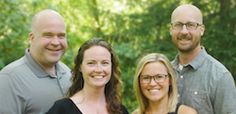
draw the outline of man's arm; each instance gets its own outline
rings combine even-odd
[[[223,75],[218,81],[216,87],[215,100],[213,105],[214,107],[214,113],[217,114],[236,114],[236,89],[233,77],[232,76],[228,71],[227,73],[223,73]]]
[[[9,75],[5,74],[0,74],[0,114],[19,114],[23,113],[22,109],[21,108],[21,102],[17,95],[16,91],[17,91],[15,86],[14,88],[14,83],[12,81],[11,77]]]

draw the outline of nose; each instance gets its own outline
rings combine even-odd
[[[186,25],[183,25],[181,31],[179,31],[183,34],[187,34],[188,33],[188,29],[187,29]]]
[[[60,43],[60,39],[56,36],[54,36],[51,41],[51,44],[55,45],[59,45]]]
[[[149,85],[156,85],[156,82],[153,76],[150,81]]]
[[[95,72],[102,72],[102,66],[99,64],[97,64],[95,68]]]

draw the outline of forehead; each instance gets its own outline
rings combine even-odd
[[[109,59],[110,60],[111,59],[111,55],[109,51],[104,47],[100,46],[93,46],[91,47],[86,50],[85,49],[84,56],[84,60],[85,60],[96,59],[94,60],[99,59]]]
[[[66,26],[64,22],[64,19],[59,15],[53,12],[46,11],[41,13],[40,13],[34,17],[32,24],[32,29],[36,31],[45,31],[47,32],[52,30],[53,31],[60,31],[65,32]]]
[[[173,12],[171,17],[171,21],[172,23],[179,22],[185,23],[188,22],[195,22],[203,24],[202,23],[202,16],[201,11],[197,8],[193,6],[189,5],[182,5],[184,6],[177,7]]]
[[[150,74],[151,75],[160,74],[167,73],[167,68],[166,67],[162,62],[156,61],[157,62],[152,62],[148,63],[144,66],[142,71],[141,74],[144,75]]]

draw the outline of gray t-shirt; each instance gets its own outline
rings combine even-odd
[[[56,63],[56,73],[57,77],[52,77],[41,68],[32,58],[27,49],[25,52],[25,56],[15,61],[8,65],[0,71],[0,114],[41,114],[46,112],[53,105],[56,100],[63,98],[71,84],[70,79],[71,75],[71,71],[67,66],[60,62]]]
[[[234,80],[230,72],[219,62],[207,53],[203,46],[202,49],[200,53],[188,64],[184,65],[180,65],[178,59],[178,55],[175,59],[172,64],[177,73],[177,79],[179,98],[180,103],[183,104],[190,106],[194,108],[198,111],[199,114],[236,114],[236,90]]]

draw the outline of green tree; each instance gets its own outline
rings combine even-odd
[[[137,104],[133,91],[132,82],[138,59],[146,53],[155,52],[160,52],[165,54],[172,60],[175,56],[177,52],[171,41],[171,37],[169,33],[170,21],[171,12],[179,5],[185,3],[191,3],[197,6],[202,10],[204,18],[204,22],[206,29],[202,42],[211,55],[212,55],[225,65],[232,73],[235,79],[236,79],[236,53],[234,44],[236,44],[236,4],[234,0],[183,0],[179,1],[173,0],[96,0],[58,0],[54,1],[42,0],[0,0],[0,50],[0,69],[23,55],[25,49],[28,45],[28,33],[30,30],[30,22],[33,15],[40,10],[48,8],[55,9],[63,15],[67,24],[69,48],[63,59],[64,62],[72,68],[74,58],[81,44],[85,41],[93,37],[101,37],[111,42],[117,53],[120,59],[122,72],[123,88],[123,99],[124,103],[128,108],[130,112],[136,108]]]

